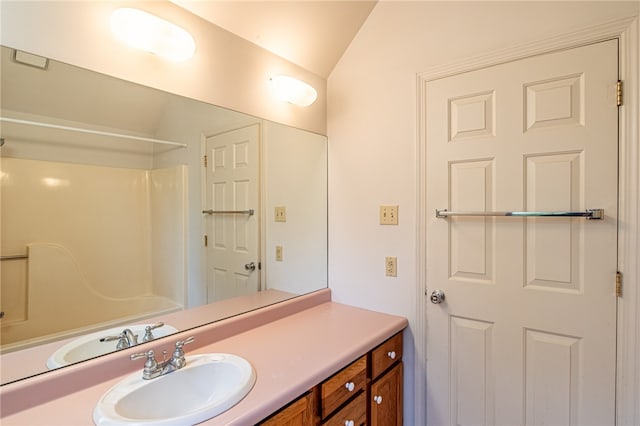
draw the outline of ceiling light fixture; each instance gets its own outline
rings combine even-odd
[[[119,8],[112,13],[110,23],[111,29],[118,39],[131,46],[157,55],[172,61],[184,61],[192,57],[195,52],[195,42],[192,36],[184,29],[172,23],[144,11],[130,8]]]
[[[317,91],[310,85],[300,80],[287,76],[279,75],[271,78],[271,82],[276,96],[281,100],[300,106],[305,107],[314,103],[317,98]]]

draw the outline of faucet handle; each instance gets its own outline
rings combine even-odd
[[[153,350],[149,350],[148,352],[137,353],[130,355],[130,360],[136,360],[140,358],[146,357],[147,358],[144,364],[143,373],[142,377],[145,381],[156,377],[161,374],[161,369],[155,359]]]
[[[136,360],[145,357],[147,358],[144,365],[145,369],[153,368],[157,367],[157,363],[154,356],[155,354],[153,350],[148,350],[150,351],[139,353],[135,353],[129,356],[131,360]]]
[[[183,368],[186,363],[185,354],[183,348],[184,345],[192,342],[196,339],[193,335],[181,341],[177,341],[175,345],[175,349],[172,355],[171,364],[177,369]]]
[[[123,332],[118,335],[114,336],[107,336],[99,339],[100,342],[107,342],[111,341],[118,340],[118,342],[116,348],[118,350],[124,349],[130,347],[128,340],[127,342],[126,334]],[[135,344],[137,344],[137,341],[135,341]]]
[[[182,347],[186,344],[192,343],[195,339],[194,335],[189,337],[181,341],[177,341],[175,345],[176,349],[182,349]]]
[[[153,336],[152,330],[159,328],[163,326],[164,326],[164,322],[159,322],[148,327],[147,325],[145,328],[145,333],[143,338],[143,342],[147,342],[152,340],[156,337]]]

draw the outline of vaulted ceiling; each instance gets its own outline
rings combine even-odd
[[[377,1],[365,0],[337,1],[327,0],[249,1],[237,0],[233,1],[203,0],[171,0],[175,3],[208,21],[306,69],[326,79],[374,7]]]

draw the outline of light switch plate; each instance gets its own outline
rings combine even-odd
[[[276,206],[275,209],[275,221],[278,222],[286,222],[286,207],[284,206]]]
[[[281,245],[277,245],[276,247],[275,245],[275,260],[278,261],[283,261],[283,248]]]
[[[398,205],[380,205],[380,225],[398,225]]]

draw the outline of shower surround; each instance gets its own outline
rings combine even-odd
[[[2,261],[1,269],[2,309],[5,313],[2,323],[2,350],[21,348],[68,335],[83,333],[99,325],[129,321],[180,309],[185,301],[186,165],[157,169],[127,168],[15,158],[1,158],[1,246],[3,256],[25,254],[29,258]]]

